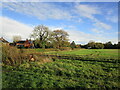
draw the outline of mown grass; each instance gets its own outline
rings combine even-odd
[[[55,54],[53,53],[64,54],[71,54],[78,55],[82,55],[95,54],[99,52],[101,55],[109,55],[110,57],[110,55],[114,56],[118,56],[118,49],[74,49],[76,50],[66,51],[55,51],[45,52],[49,54],[51,53]]]
[[[7,66],[3,66],[3,88],[103,88],[103,89],[107,88],[111,88],[113,89],[118,88],[120,87],[119,80],[118,67],[118,63],[115,64],[111,63],[93,62],[85,62],[74,60],[76,61],[68,60],[61,60],[57,59],[53,62],[45,63],[44,64],[40,64],[37,62],[33,62],[21,64],[20,66],[16,68],[17,67]]]
[[[118,54],[119,50],[117,49],[74,49],[76,50],[66,51],[54,51],[44,52],[47,54],[56,54],[60,55],[58,54],[62,55],[66,54],[73,55],[82,55],[80,56],[85,55],[89,55],[91,57],[103,58],[107,58],[118,59],[118,57],[120,57]]]
[[[56,54],[60,55],[58,54],[63,55],[67,55],[65,54],[74,55],[94,55],[95,57],[95,55],[107,58],[108,57],[116,58],[120,57],[118,54],[118,53],[120,50],[118,49],[79,49],[69,50],[57,51],[54,49],[24,49],[26,53],[37,53],[52,54]]]

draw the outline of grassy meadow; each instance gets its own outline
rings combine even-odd
[[[119,50],[117,49],[74,49],[76,50],[66,51],[54,51],[44,52],[47,54],[64,54],[77,55],[91,55],[103,57],[107,58],[108,57],[114,58],[118,58],[119,55],[118,54]]]
[[[24,54],[32,54],[36,57],[36,61],[29,61],[24,58],[25,60],[21,63],[17,65],[10,64],[10,65],[2,63],[2,87],[5,88],[52,88],[95,88],[104,89],[108,88],[112,89],[116,89],[120,88],[119,78],[120,76],[118,71],[120,63],[119,62],[118,53],[118,49],[79,49],[59,51],[54,49],[23,49]],[[67,55],[67,57],[72,57],[71,59],[69,58],[65,59],[54,57],[49,56],[49,57],[44,56],[40,56],[44,54],[47,55],[60,55],[62,56]],[[117,61],[115,62],[102,62],[103,61],[101,60],[106,61]],[[76,60],[76,57],[73,56],[77,56],[77,58],[81,58],[81,60]],[[90,59],[94,60],[96,61],[89,61]],[[100,61],[102,61],[100,62],[97,62],[97,60]],[[89,60],[87,61],[83,61],[85,60]]]

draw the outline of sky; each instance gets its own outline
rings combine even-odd
[[[91,40],[95,41],[96,42],[100,42],[104,43],[110,41],[113,43],[117,43],[118,41],[118,3],[116,2],[2,2],[2,7],[0,7],[2,14],[0,14],[0,21],[2,21],[0,24],[2,27],[2,33],[0,33],[0,37],[3,37],[9,41],[12,42],[13,38],[13,36],[20,35],[24,40],[28,38],[34,29],[34,27],[41,24],[46,26],[50,28],[49,29],[53,31],[53,30],[62,29],[69,33],[69,41],[75,41],[75,43],[80,44],[86,44]]]

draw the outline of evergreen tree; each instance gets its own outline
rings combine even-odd
[[[70,46],[72,49],[72,51],[75,47],[76,49],[76,45],[74,41],[72,41],[72,44],[71,42]]]

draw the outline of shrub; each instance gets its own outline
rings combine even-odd
[[[13,65],[12,66],[21,64],[23,61],[24,59],[26,62],[27,59],[26,54],[25,56],[24,50],[20,49],[15,48],[17,47],[12,47],[8,45],[2,45],[2,60],[3,64],[9,65]]]

